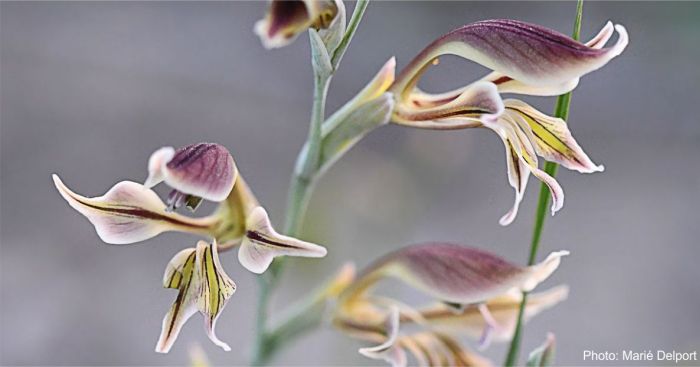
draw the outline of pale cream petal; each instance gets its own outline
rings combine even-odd
[[[165,179],[163,170],[164,170],[167,163],[171,161],[175,154],[175,149],[172,147],[162,147],[154,152],[149,159],[148,166],[148,176],[144,183],[144,187],[151,188],[163,181]]]
[[[596,49],[601,49],[608,41],[614,33],[615,27],[611,21],[608,21],[598,34],[584,44],[587,46]]]
[[[168,265],[168,269],[182,269],[171,272],[181,274],[181,279],[178,281],[179,289],[178,295],[173,305],[163,320],[161,333],[155,349],[157,353],[168,353],[177,338],[182,327],[189,318],[197,312],[197,297],[201,280],[197,270],[197,261],[195,251],[189,251],[186,257],[184,252],[177,253]],[[166,270],[166,275],[168,274],[168,270]]]
[[[247,269],[255,273],[261,274],[268,268],[274,258],[278,256],[323,257],[326,255],[327,251],[324,247],[277,233],[272,226],[266,211],[261,207],[256,207],[248,216],[246,220],[246,225],[247,231],[238,253],[238,257],[241,264]]]
[[[532,290],[540,283],[548,278],[558,267],[561,261],[561,257],[569,255],[569,251],[557,251],[549,254],[545,260],[538,264],[528,267],[528,275],[527,277],[520,287],[523,291],[528,292]]]
[[[425,367],[430,366],[427,357],[427,353],[423,347],[423,346],[416,342],[414,338],[408,337],[403,337],[399,339],[400,345],[406,350],[408,350],[415,359],[418,366]]]
[[[496,87],[493,83],[485,81],[478,81],[460,91],[460,94],[443,103],[427,106],[420,106],[421,101],[416,99],[405,101],[398,98],[391,121],[401,125],[429,129],[460,129],[481,126],[481,120],[494,118],[500,115],[504,109],[504,105]]]
[[[517,214],[520,203],[523,199],[530,173],[528,166],[520,158],[512,143],[507,139],[502,139],[506,150],[507,163],[509,184],[515,189],[515,200],[512,208],[499,220],[499,224],[505,226],[513,222]]]
[[[540,85],[533,85],[524,83],[519,80],[511,78],[499,72],[494,71],[481,79],[483,80],[492,82],[497,85],[499,93],[508,93],[529,95],[536,96],[557,96],[572,91],[579,83],[579,78],[574,78],[560,83],[556,83]]]
[[[112,244],[127,244],[142,241],[148,239],[166,231],[178,231],[206,235],[210,233],[214,218],[190,218],[174,213],[168,213],[164,211],[165,206],[156,193],[140,184],[128,181],[123,181],[116,184],[105,194],[99,197],[89,198],[77,194],[66,187],[57,175],[53,175],[54,184],[65,200],[75,209],[86,217],[94,225],[98,235],[104,242]]]
[[[462,313],[455,314],[453,310],[441,303],[437,303],[418,310],[422,317],[422,323],[429,325],[432,329],[442,332],[458,335],[464,335],[476,340],[483,336],[483,331],[488,325],[477,305],[468,305]],[[495,342],[508,342],[512,337],[522,298],[522,293],[519,289],[515,288],[502,295],[491,299],[485,302],[490,314],[498,327],[493,329],[492,338]],[[535,316],[565,300],[568,295],[568,287],[562,285],[544,291],[529,294],[524,316],[525,323]],[[412,319],[401,319],[405,322],[412,322]]]
[[[382,344],[372,347],[359,348],[359,353],[369,358],[379,360],[384,360],[394,367],[399,367],[406,366],[407,362],[407,358],[405,352],[397,342],[400,324],[399,321],[399,311],[397,308],[393,308],[387,318],[387,327],[386,325],[387,335],[386,339]]]

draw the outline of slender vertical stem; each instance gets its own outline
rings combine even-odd
[[[542,182],[540,189],[537,207],[535,217],[535,221],[528,260],[528,266],[533,265],[536,261],[544,224],[549,203],[550,193],[548,187]],[[508,367],[514,366],[517,362],[519,353],[523,330],[522,324],[528,296],[527,292],[523,292],[523,295],[519,310],[515,329],[504,365]],[[571,91],[558,97],[554,113],[555,117],[558,117],[566,121],[568,120],[571,97]],[[583,8],[583,0],[578,0],[575,20],[573,29],[572,38],[576,40],[580,39],[580,32]],[[551,176],[555,176],[558,168],[558,164],[547,161],[544,166],[544,171]]]
[[[330,62],[335,70],[337,68],[353,37],[357,29],[367,7],[369,3],[369,0],[358,0],[349,23],[345,34],[335,51],[334,51]]]
[[[292,177],[289,190],[284,233],[291,236],[296,236],[300,234],[309,200],[314,186],[320,160],[321,140],[322,136],[321,129],[325,115],[325,107],[328,88],[334,72],[348,47],[366,10],[369,0],[358,0],[347,29],[339,45],[333,52],[331,60],[332,69],[330,75],[325,75],[314,70],[314,93],[309,133],[307,143],[308,149],[301,152],[297,160],[297,166]],[[271,294],[283,270],[284,259],[280,258],[273,262],[267,272],[259,278],[259,284],[258,309],[256,317],[256,336],[251,364],[256,365],[263,365],[271,358],[282,343],[287,342],[299,333],[289,335],[283,340],[274,335],[270,335],[267,329],[269,306]],[[303,328],[296,329],[290,326],[281,330],[308,330]]]
[[[300,155],[298,165],[302,169],[296,169],[290,184],[287,213],[284,231],[291,236],[295,236],[299,234],[313,186],[313,177],[308,172],[316,172],[319,160],[321,139],[321,126],[323,122],[327,92],[330,81],[330,76],[322,76],[315,72],[314,83],[314,93],[308,141],[309,148],[304,155]],[[263,276],[259,277],[259,284],[258,309],[256,317],[256,340],[254,345],[252,365],[262,365],[270,358],[276,346],[271,344],[273,339],[267,334],[267,323],[270,304],[270,295],[278,280],[284,265],[283,259],[277,259]]]

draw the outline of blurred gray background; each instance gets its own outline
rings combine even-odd
[[[279,226],[283,219],[287,187],[295,156],[306,136],[311,95],[308,39],[303,35],[290,47],[266,52],[251,29],[267,8],[263,2],[181,3],[1,2],[1,234],[0,363],[24,365],[167,365],[188,363],[188,346],[199,342],[214,364],[246,364],[250,347],[257,289],[254,275],[241,268],[233,253],[222,254],[222,262],[239,287],[218,323],[218,335],[234,349],[226,354],[207,340],[198,315],[185,326],[170,355],[153,353],[163,316],[176,294],[160,285],[163,268],[174,253],[194,244],[194,238],[172,233],[132,246],[107,246],[100,241],[91,225],[60,198],[49,176],[58,172],[70,188],[89,196],[100,195],[120,179],[144,180],[149,153],[162,146],[214,140],[230,148],[240,169]],[[697,110],[700,79],[700,3],[643,2],[585,4],[582,38],[592,37],[609,18],[626,26],[632,40],[626,52],[603,69],[584,78],[574,94],[570,122],[575,136],[594,161],[606,165],[605,173],[586,175],[560,169],[559,179],[567,194],[564,210],[547,221],[541,255],[563,248],[573,252],[542,289],[562,283],[571,285],[570,300],[532,320],[525,331],[524,353],[540,344],[548,330],[557,333],[559,363],[581,366],[583,350],[700,349],[700,222],[700,123]],[[518,263],[526,260],[539,183],[532,178],[518,219],[506,229],[496,223],[512,204],[513,192],[507,184],[503,146],[496,135],[486,130],[435,132],[388,126],[374,132],[327,173],[318,186],[308,214],[305,237],[328,246],[330,254],[323,260],[293,260],[276,297],[276,309],[285,306],[350,259],[362,267],[381,254],[421,240],[447,240],[486,248]],[[374,2],[370,7],[330,89],[329,112],[354,95],[393,54],[401,68],[430,41],[457,26],[486,18],[512,18],[539,23],[569,34],[576,4],[572,2]],[[274,362],[286,365],[376,365],[355,352],[361,345],[327,326],[285,349]],[[426,89],[438,91],[460,86],[486,73],[482,67],[447,57],[427,75]],[[552,110],[555,98],[526,98],[547,113]],[[502,363],[505,346],[495,344],[485,353],[497,363]],[[400,288],[395,292],[408,301],[420,297],[410,289]]]

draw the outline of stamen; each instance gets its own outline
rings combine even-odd
[[[197,196],[186,194],[177,190],[173,189],[169,194],[166,202],[167,206],[166,208],[166,212],[171,212],[177,209],[183,205],[183,204],[192,211],[194,212],[202,202],[202,198]]]
[[[185,206],[192,212],[196,211],[196,210],[200,205],[203,199],[200,197],[195,196],[191,195],[187,195]]]

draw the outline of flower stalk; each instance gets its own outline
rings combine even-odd
[[[528,260],[528,265],[534,264],[536,260],[545,220],[550,196],[549,189],[546,184],[542,183],[540,189],[537,208],[535,215],[535,221]],[[523,295],[519,310],[515,329],[504,365],[508,367],[513,366],[517,363],[522,336],[522,322],[524,317],[524,313],[527,303],[528,293],[523,291]],[[554,112],[554,116],[560,118],[565,121],[568,121],[572,91],[558,96]],[[578,0],[572,36],[573,40],[579,40],[583,10],[583,0]],[[558,167],[558,163],[547,161],[544,167],[544,172],[555,178]]]
[[[328,89],[333,75],[355,33],[370,0],[358,0],[345,33],[335,50],[330,50],[330,56],[315,30],[309,30],[312,48],[312,59],[314,79],[314,93],[307,147],[300,152],[290,183],[284,229],[284,233],[290,236],[298,235],[301,231],[307,207],[319,172],[321,158],[322,128],[325,117],[325,107]],[[256,318],[256,335],[251,362],[254,365],[264,365],[282,345],[314,327],[305,327],[312,324],[302,315],[319,310],[315,302],[310,302],[308,308],[296,312],[293,317],[283,321],[272,331],[268,329],[268,313],[270,305],[271,294],[283,270],[284,262],[278,260],[273,262],[268,272],[259,278],[258,312]],[[283,330],[285,338],[280,338],[276,333]],[[308,325],[294,325],[300,322]]]

